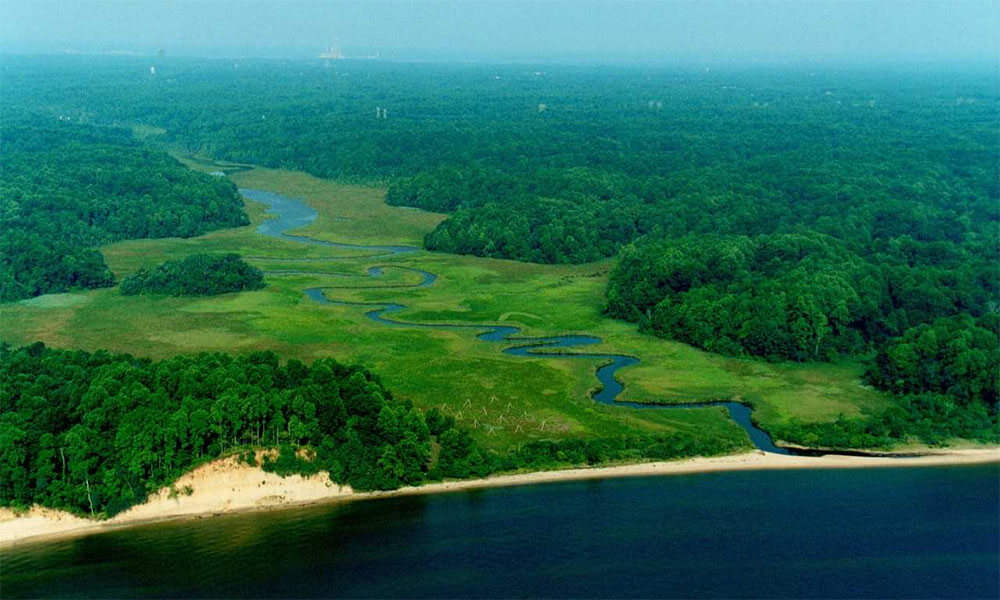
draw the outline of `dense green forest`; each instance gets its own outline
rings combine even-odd
[[[171,482],[197,464],[234,451],[246,456],[248,448],[281,448],[277,458],[265,460],[264,468],[281,474],[329,471],[331,478],[359,490],[390,489],[444,477],[483,476],[497,471],[598,463],[612,460],[675,457],[733,452],[738,442],[702,440],[681,434],[530,443],[502,456],[481,447],[449,417],[433,409],[426,416],[407,400],[395,397],[371,371],[324,358],[309,365],[291,359],[282,365],[273,353],[261,352],[239,357],[215,353],[176,357],[159,361],[102,352],[55,350],[39,344],[17,349],[0,344],[0,506],[28,506],[35,503],[78,513],[112,515],[146,499],[148,494]],[[432,461],[432,443],[440,444],[437,459]]]
[[[122,355],[53,350],[38,344],[24,349],[0,349],[3,392],[0,503],[20,505],[37,504],[110,515],[146,498],[148,493],[173,480],[198,462],[247,445],[313,447],[317,465],[331,470],[333,479],[363,489],[389,488],[422,480],[429,449],[429,434],[422,415],[407,402],[394,399],[371,372],[324,359],[308,366],[293,360],[282,366],[271,352],[236,358],[215,353],[157,361]]]
[[[150,149],[135,141],[128,130],[79,124],[56,119],[30,118],[5,106],[0,171],[0,301],[10,301],[48,293],[113,285],[113,278],[96,246],[124,239],[193,236],[215,229],[249,223],[236,189],[230,182],[189,170],[160,150]]]
[[[994,319],[998,288],[993,272],[996,266],[987,249],[965,248],[949,242],[923,243],[904,237],[882,247],[871,243],[861,251],[852,251],[852,245],[825,234],[811,233],[746,236],[701,235],[672,239],[645,239],[624,249],[613,272],[607,292],[609,314],[634,321],[652,332],[726,354],[748,354],[775,359],[825,360],[862,351],[937,318],[964,313]]]
[[[137,127],[152,140],[219,159],[304,170],[317,176],[389,183],[387,201],[451,214],[424,241],[429,249],[537,262],[574,263],[616,257],[607,292],[607,314],[638,323],[645,332],[687,342],[714,352],[772,360],[823,361],[850,357],[871,361],[868,382],[898,395],[901,409],[980,404],[995,413],[997,405],[997,313],[1000,302],[1000,183],[998,93],[993,65],[967,65],[628,67],[493,65],[430,65],[350,61],[207,61],[155,58],[157,76],[149,76],[149,59],[63,58],[18,58],[2,64],[8,112]],[[941,414],[935,407],[916,413]]]
[[[963,402],[945,393],[928,392],[897,395],[895,404],[883,412],[850,418],[841,415],[834,421],[806,422],[796,419],[777,424],[768,431],[776,439],[811,448],[858,449],[890,449],[905,440],[936,446],[947,445],[956,439],[966,439],[994,445],[1000,444],[1000,423],[995,409],[982,402]]]
[[[975,321],[967,315],[937,319],[931,324],[922,324],[906,330],[903,336],[894,338],[881,347],[876,358],[867,375],[872,383],[899,394],[912,394],[929,392],[948,395],[963,403],[980,402],[995,406],[998,401],[998,378],[1000,374],[1000,349],[998,319],[995,313]]]
[[[260,289],[264,287],[263,274],[260,270],[245,262],[237,253],[226,254],[196,254],[188,256],[183,259],[167,261],[152,269],[142,268],[138,271],[123,278],[120,284],[120,292],[124,295],[145,294],[150,295],[193,296],[213,295],[248,290]]]
[[[960,240],[996,221],[998,167],[995,158],[997,92],[990,66],[777,67],[728,65],[707,70],[696,67],[595,67],[508,65],[432,65],[342,61],[242,61],[238,63],[156,58],[157,75],[150,78],[146,59],[28,58],[8,61],[3,74],[12,84],[6,102],[13,108],[38,110],[38,97],[45,95],[47,115],[142,126],[152,137],[215,158],[303,170],[322,177],[390,181],[389,202],[455,213],[428,237],[429,248],[543,262],[581,262],[614,255],[621,246],[647,233],[675,237],[704,233],[754,235],[812,230],[847,240],[889,240],[907,235],[919,241]],[[64,81],[86,83],[85,90],[60,84]]]

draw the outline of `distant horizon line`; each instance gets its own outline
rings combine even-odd
[[[77,57],[148,58],[162,60],[233,60],[313,62],[323,61],[340,62],[365,62],[486,65],[539,64],[593,66],[612,65],[671,65],[676,66],[714,64],[743,65],[792,65],[815,64],[842,65],[926,65],[941,64],[1000,65],[1000,56],[899,56],[887,55],[868,57],[843,55],[833,56],[771,57],[707,57],[699,58],[691,56],[663,57],[610,57],[586,56],[574,57],[564,56],[547,58],[523,56],[496,57],[480,56],[459,57],[455,56],[435,56],[436,51],[415,52],[413,57],[398,57],[391,49],[387,55],[376,51],[376,55],[343,56],[339,58],[323,58],[318,52],[314,57],[303,54],[272,55],[264,54],[233,54],[169,53],[159,56],[157,51],[141,51],[128,49],[86,50],[70,48],[59,50],[24,49],[0,47],[0,56],[39,57]]]

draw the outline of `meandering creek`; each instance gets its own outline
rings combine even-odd
[[[595,401],[610,405],[647,410],[673,410],[724,406],[733,421],[745,430],[755,447],[763,451],[780,454],[797,454],[801,451],[775,445],[768,434],[753,423],[751,408],[747,405],[731,401],[684,403],[664,405],[616,401],[624,388],[615,375],[619,370],[640,362],[639,358],[622,354],[571,352],[565,350],[599,344],[603,339],[589,335],[566,335],[546,337],[518,337],[523,328],[509,325],[480,324],[428,323],[400,321],[387,316],[407,309],[406,305],[388,302],[366,303],[349,302],[330,298],[324,290],[346,289],[347,286],[325,286],[303,289],[306,296],[320,304],[364,307],[366,317],[383,326],[475,331],[481,341],[508,344],[501,351],[507,355],[558,360],[572,359],[599,361],[596,376],[603,387],[592,396]],[[263,222],[256,231],[260,234],[298,243],[372,252],[368,255],[347,257],[351,259],[367,259],[420,252],[419,247],[400,245],[360,245],[331,242],[286,232],[311,224],[318,216],[317,212],[303,201],[272,192],[250,189],[239,189],[246,198],[267,205],[267,213],[274,217]],[[422,281],[412,284],[367,286],[372,288],[389,289],[432,286],[438,276],[423,270],[393,265],[381,265],[368,268],[363,276],[318,271],[286,270],[264,271],[270,274],[322,274],[349,277],[379,278],[387,268],[407,270],[420,275]],[[349,289],[362,289],[351,285]]]

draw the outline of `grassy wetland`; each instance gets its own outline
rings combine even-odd
[[[618,400],[648,403],[675,403],[739,398],[755,407],[755,419],[765,429],[785,421],[826,422],[884,408],[890,399],[860,383],[861,366],[854,363],[775,364],[720,356],[639,333],[634,325],[601,315],[611,260],[577,265],[545,265],[424,251],[399,255],[375,255],[370,251],[310,246],[259,235],[256,228],[268,217],[262,204],[245,200],[251,224],[187,239],[129,240],[101,248],[116,281],[140,268],[200,252],[236,252],[266,273],[265,289],[204,298],[126,297],[113,288],[44,296],[0,306],[4,340],[18,345],[40,340],[53,347],[107,350],[157,358],[204,351],[245,352],[270,349],[282,357],[307,361],[326,356],[363,365],[377,371],[386,385],[424,409],[437,407],[471,430],[480,443],[499,451],[533,439],[682,431],[713,439],[749,440],[720,407],[667,411],[646,411],[596,404],[590,397],[599,385],[594,375],[598,360],[555,360],[503,355],[500,346],[477,340],[474,330],[439,330],[381,326],[365,317],[366,309],[357,306],[316,304],[302,290],[321,286],[328,299],[365,303],[392,302],[408,306],[392,318],[414,323],[507,324],[522,327],[522,337],[579,334],[599,336],[604,342],[581,351],[632,355],[642,361],[617,373],[625,388]],[[361,245],[420,245],[423,235],[444,219],[444,215],[385,205],[385,189],[339,183],[288,170],[252,169],[228,174],[239,187],[269,191],[304,200],[319,213],[314,223],[293,232],[322,240]],[[410,268],[437,274],[434,285],[413,288],[422,278]],[[216,164],[187,161],[196,170],[217,170]],[[376,279],[363,277],[370,267],[382,267],[383,275]]]
[[[779,2],[591,2],[575,15],[572,2],[297,2],[206,0],[196,3],[8,0],[0,77],[0,599],[26,597],[843,598],[1000,598],[1000,169],[995,7],[992,0],[795,3]]]

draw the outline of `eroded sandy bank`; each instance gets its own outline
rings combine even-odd
[[[46,508],[34,507],[25,514],[17,515],[8,508],[0,508],[0,544],[18,543],[24,540],[90,532],[136,524],[179,518],[308,503],[350,496],[353,492],[349,486],[339,486],[331,481],[325,472],[308,478],[296,475],[284,478],[240,462],[234,456],[205,464],[184,475],[170,488],[164,488],[152,495],[146,503],[133,507],[109,520],[97,521]]]
[[[729,456],[592,468],[585,468],[506,475],[474,480],[452,481],[386,492],[359,493],[331,482],[325,472],[309,478],[298,476],[284,478],[238,462],[233,456],[201,466],[180,478],[172,487],[178,494],[165,487],[146,502],[108,520],[96,521],[45,508],[36,507],[19,516],[9,509],[0,509],[0,545],[9,545],[88,533],[151,522],[252,510],[263,510],[322,502],[400,495],[437,493],[470,489],[586,479],[744,470],[891,467],[1000,463],[1000,447],[943,451],[925,456],[906,458],[833,456],[811,457],[768,454],[757,452]]]

